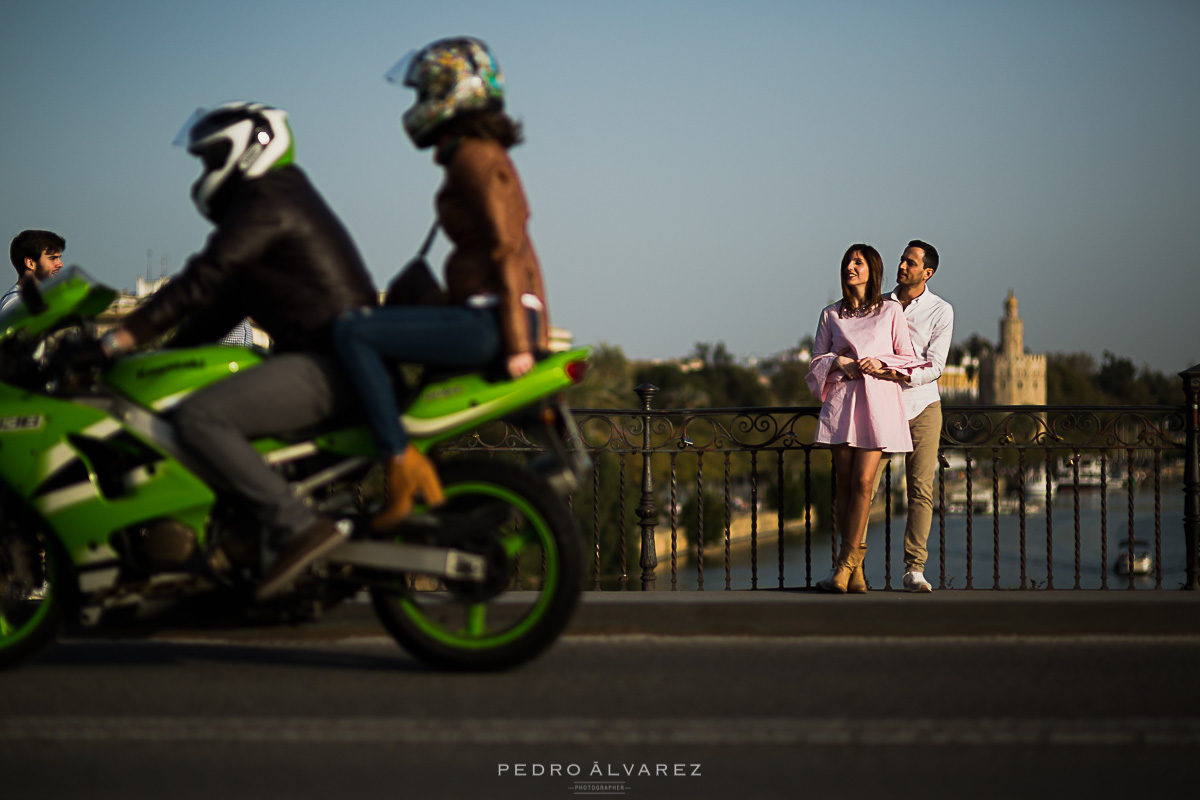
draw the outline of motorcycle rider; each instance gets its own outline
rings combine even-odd
[[[17,283],[0,298],[0,313],[20,300],[20,278],[27,275],[40,282],[55,275],[63,266],[61,257],[66,245],[65,239],[54,232],[42,230],[25,230],[18,234],[10,244],[10,260],[19,277]]]
[[[181,346],[217,341],[248,315],[273,338],[276,354],[260,365],[198,391],[178,403],[173,416],[180,440],[257,509],[276,555],[256,593],[260,600],[284,590],[306,567],[341,543],[345,536],[334,520],[317,516],[290,489],[286,481],[263,461],[249,439],[302,429],[353,408],[354,401],[332,355],[331,324],[342,312],[376,304],[376,291],[352,238],[294,161],[294,143],[286,112],[261,103],[231,102],[194,114],[175,141],[203,161],[203,173],[191,189],[198,211],[216,225],[203,250],[191,257],[180,273],[103,337],[103,350],[110,357],[149,341],[183,322],[172,343]]]
[[[432,506],[444,497],[433,463],[409,443],[393,394],[389,390],[388,360],[461,368],[484,366],[500,360],[513,379],[534,367],[535,353],[547,350],[547,313],[543,277],[528,230],[529,209],[523,187],[507,151],[522,141],[521,127],[504,112],[505,79],[488,45],[470,36],[439,40],[400,61],[386,78],[417,91],[416,103],[403,114],[403,126],[418,149],[431,148],[446,177],[436,197],[437,221],[454,246],[445,263],[446,304],[363,309],[341,317],[334,328],[334,341],[347,375],[356,386],[386,469],[387,504],[371,525],[382,530],[406,518],[418,493]]]

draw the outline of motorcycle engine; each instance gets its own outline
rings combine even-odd
[[[193,529],[174,519],[160,519],[151,521],[137,528],[124,532],[117,549],[138,563],[156,571],[177,569],[186,565],[196,551],[196,535]]]

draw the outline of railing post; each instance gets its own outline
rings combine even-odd
[[[651,464],[651,416],[642,416],[643,430],[642,464],[643,468],[640,503],[636,512],[641,521],[641,549],[640,564],[642,568],[641,582],[643,591],[655,590],[657,559],[655,537],[655,529],[657,521],[657,511],[654,500]],[[637,386],[635,391],[641,400],[644,411],[650,411],[658,388],[648,383]]]
[[[1194,590],[1200,589],[1200,580],[1197,573],[1197,547],[1200,528],[1200,364],[1181,373],[1185,398],[1184,412],[1186,431],[1184,479],[1184,530],[1186,550],[1186,576],[1185,589]]]

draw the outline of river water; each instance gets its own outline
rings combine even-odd
[[[1107,493],[1107,514],[1102,514],[1103,498],[1098,490],[1080,490],[1077,533],[1074,493],[1069,490],[1055,496],[1049,521],[1044,503],[1025,514],[1025,587],[1065,589],[1100,589],[1107,578],[1107,589],[1126,589],[1129,578],[1114,571],[1130,530],[1129,497],[1125,490]],[[1020,514],[1002,513],[996,522],[990,510],[973,514],[949,513],[945,516],[944,548],[935,507],[925,575],[935,588],[968,589],[968,540],[970,545],[970,589],[1022,589],[1022,546]],[[1156,503],[1153,489],[1135,492],[1132,518],[1134,538],[1146,543],[1152,560],[1161,564],[1161,588],[1175,590],[1185,581],[1185,552],[1182,485],[1163,485],[1157,511],[1161,533],[1157,555],[1155,536]],[[723,553],[707,554],[703,564],[703,590],[724,590],[728,576],[730,589],[753,589],[756,570],[758,589],[780,588],[779,539],[769,515],[760,518],[756,569],[750,546],[734,548],[727,571]],[[891,588],[899,588],[904,569],[902,546],[905,517],[902,509],[892,516],[890,554],[888,558],[884,520],[872,522],[868,530],[869,551],[864,567],[871,588],[885,588],[888,562],[891,566]],[[806,545],[802,536],[783,539],[783,588],[803,588],[806,584]],[[814,533],[811,551],[811,581],[827,577],[833,557],[828,533]],[[699,589],[701,571],[694,558],[678,564],[677,589]],[[671,589],[670,553],[659,553],[658,590]],[[1154,574],[1135,576],[1134,589],[1154,589],[1159,579]],[[1107,541],[1106,560],[1102,551],[1103,539]],[[1051,555],[1048,559],[1048,539],[1052,539]]]

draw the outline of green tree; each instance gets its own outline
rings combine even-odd
[[[1096,376],[1096,383],[1114,403],[1137,405],[1177,405],[1183,402],[1182,385],[1178,378],[1170,378],[1145,366],[1137,371],[1132,361],[1105,351],[1102,364]]]
[[[637,508],[640,501],[640,457],[625,455],[624,490],[622,494],[622,471],[621,456],[614,453],[594,454],[594,472],[584,477],[584,484],[573,494],[571,505],[583,535],[587,560],[586,585],[591,586],[598,569],[603,587],[614,588],[624,574],[630,580],[636,580],[640,572],[640,532]]]
[[[1047,354],[1047,402],[1051,405],[1179,405],[1182,401],[1182,387],[1178,380],[1146,367],[1137,370],[1131,360],[1106,351],[1099,367],[1091,355],[1084,353]]]
[[[809,479],[811,495],[806,493],[803,467],[785,470],[782,492],[777,479],[773,479],[767,488],[765,500],[770,507],[778,510],[782,502],[786,520],[792,520],[804,518],[806,502],[809,503],[817,523],[815,530],[829,530],[831,522],[830,512],[832,496],[829,465],[821,459],[811,465],[811,473]]]
[[[948,352],[947,364],[953,365],[960,364],[968,357],[978,360],[994,353],[994,347],[992,343],[977,333],[973,333],[965,342],[958,344],[952,344]],[[972,363],[968,362],[965,369],[969,380],[975,378],[976,366]]]
[[[1052,405],[1088,405],[1105,404],[1107,401],[1103,393],[1096,385],[1093,379],[1096,367],[1093,357],[1086,353],[1059,354],[1053,353],[1047,355],[1047,404]]]
[[[1147,394],[1147,400],[1148,404],[1165,405],[1181,405],[1184,401],[1184,397],[1182,383],[1178,376],[1173,375],[1169,376],[1145,367],[1139,373],[1139,381]]]
[[[1135,403],[1135,396],[1140,393],[1136,384],[1137,374],[1135,366],[1131,360],[1118,357],[1108,351],[1104,351],[1102,364],[1095,376],[1096,385],[1113,402],[1126,404]]]
[[[768,387],[760,378],[757,371],[731,363],[710,367],[700,373],[707,383],[709,393],[715,407],[759,407],[771,405],[773,399]]]
[[[689,532],[689,546],[694,548],[695,542],[694,532],[698,524],[702,524],[702,540],[705,547],[724,541],[725,523],[725,507],[720,495],[704,491],[703,498],[703,521],[698,516],[698,506],[695,494],[684,503],[680,513],[679,524]]]
[[[708,397],[708,406],[716,408],[771,405],[772,398],[769,390],[760,379],[757,371],[738,364],[723,342],[719,342],[715,345],[696,343],[692,357],[701,361],[703,366],[691,374],[695,376]]]
[[[646,363],[635,368],[634,373],[635,386],[645,383],[653,385],[660,390],[653,407],[660,409],[682,409],[711,407],[710,399],[703,379],[696,373],[685,373],[677,363]]]
[[[820,400],[812,394],[807,385],[806,378],[809,368],[807,363],[788,361],[778,365],[770,379],[770,390],[774,397],[774,404],[784,406],[807,406],[820,405]]]
[[[636,384],[632,382],[632,368],[620,347],[602,343],[594,346],[587,373],[583,381],[567,390],[565,396],[567,404],[574,408],[624,408],[637,407],[637,398],[633,391]]]

